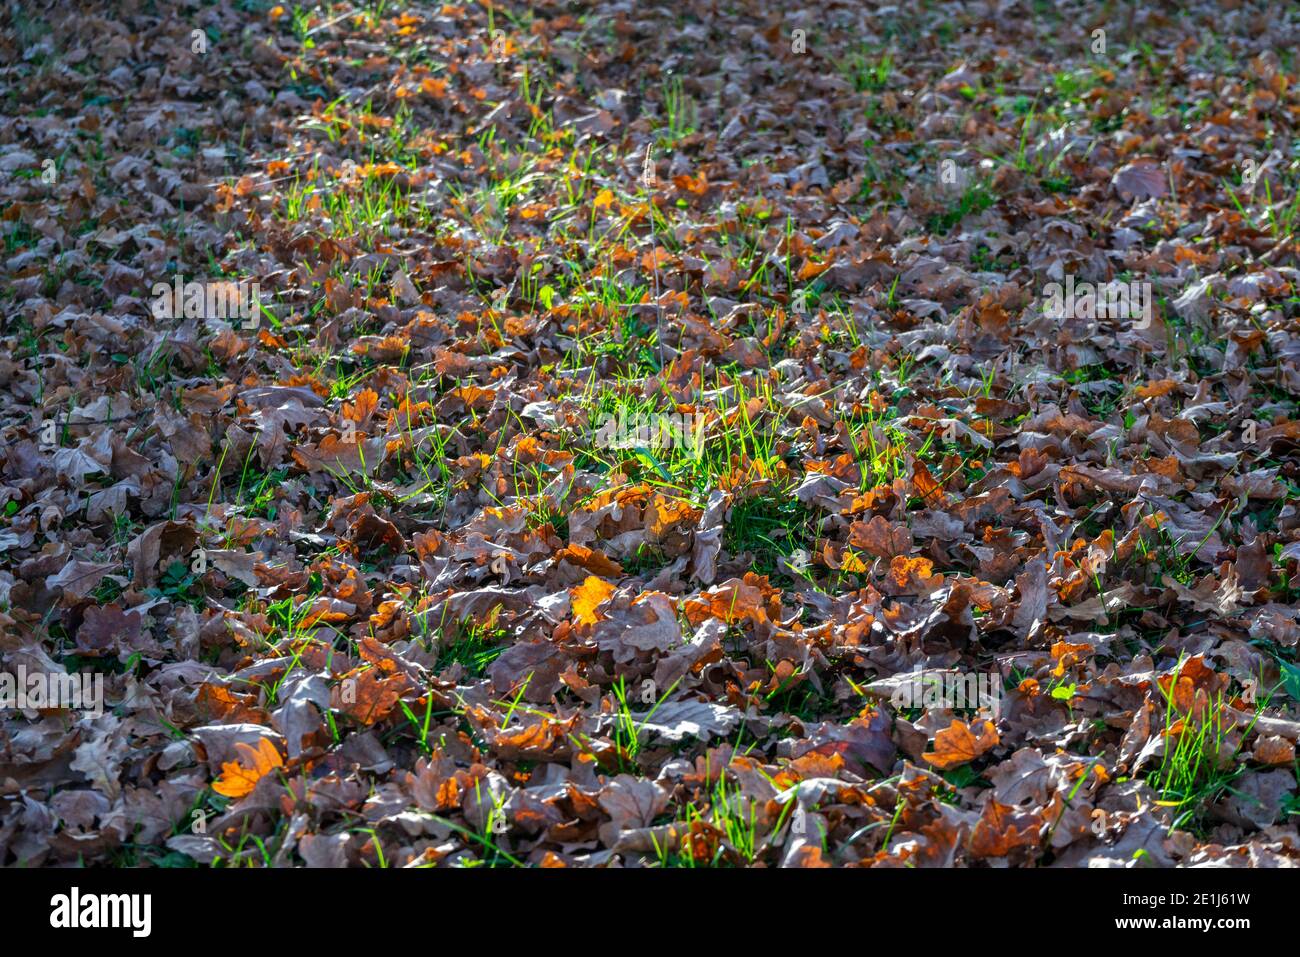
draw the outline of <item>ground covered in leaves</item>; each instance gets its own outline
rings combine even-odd
[[[0,711],[0,864],[335,866],[1287,866],[1300,860],[1297,826],[1300,302],[1294,222],[1299,200],[1297,9],[1273,4],[826,3],[799,9],[752,2],[275,5],[271,2],[120,2],[10,6],[0,18],[0,233],[4,241],[0,432],[0,663],[5,671],[104,675],[103,713],[31,706]],[[1150,283],[1152,319],[1049,316],[1045,288],[1064,281]],[[160,314],[154,285],[256,281],[262,303],[251,319]],[[674,414],[698,423],[698,444],[601,441],[602,423]],[[989,678],[995,693],[954,702],[899,695],[920,675]]]

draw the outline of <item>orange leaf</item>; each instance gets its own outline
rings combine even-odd
[[[1295,760],[1296,752],[1295,744],[1280,736],[1258,737],[1254,749],[1254,757],[1259,763],[1276,766],[1292,764]]]
[[[806,259],[797,273],[797,278],[801,280],[806,280],[815,278],[825,272],[834,264],[835,258],[834,254],[830,254],[824,262],[815,262],[810,259]]]
[[[863,561],[851,550],[846,550],[843,555],[841,566],[841,570],[847,572],[861,574],[867,572],[867,567]]]
[[[1179,384],[1175,380],[1169,379],[1163,379],[1154,381],[1140,387],[1136,391],[1136,395],[1141,398],[1147,398],[1160,397],[1168,394],[1177,388]]]
[[[926,467],[921,461],[917,460],[914,464],[913,484],[916,491],[922,498],[928,507],[934,507],[943,502],[945,498],[942,486],[933,478]]]
[[[662,247],[655,247],[652,251],[644,253],[641,258],[641,265],[644,270],[651,271],[659,267],[665,267],[671,259],[670,253]]]
[[[519,213],[522,218],[526,220],[536,219],[541,217],[553,207],[549,204],[541,202],[526,204],[519,209]]]
[[[367,388],[361,391],[353,402],[343,401],[342,406],[342,412],[344,417],[358,424],[365,422],[374,413],[378,403],[378,394],[372,389]]]
[[[595,624],[598,619],[595,609],[613,594],[615,586],[596,576],[588,576],[582,584],[572,589],[570,593],[573,614],[576,621],[582,624]]]
[[[213,786],[213,790],[222,795],[234,798],[243,797],[252,791],[259,780],[275,768],[283,767],[283,761],[275,745],[268,738],[261,738],[256,748],[244,742],[236,742],[235,749],[239,752],[241,761],[223,762],[221,776]]]
[[[970,726],[956,718],[947,729],[940,730],[935,736],[935,751],[923,755],[924,759],[942,770],[973,761],[999,743],[999,736],[992,722],[986,720],[975,722]]]
[[[573,564],[579,565],[588,571],[598,575],[616,577],[622,573],[622,566],[611,559],[601,551],[588,548],[579,544],[571,544],[556,552],[553,556],[557,562],[561,560],[567,560]]]
[[[1001,804],[995,800],[988,799],[970,837],[970,848],[975,857],[1004,857],[1019,847],[1033,847],[1039,843],[1039,834],[1043,824],[1042,816],[1036,812],[1023,812],[1015,807]]]
[[[890,594],[929,594],[943,586],[944,578],[942,574],[934,574],[931,560],[921,557],[912,558],[896,554],[891,560],[888,576],[883,584]]]
[[[441,98],[446,95],[448,86],[448,81],[442,78],[426,77],[421,82],[421,91],[436,98]]]
[[[364,670],[350,677],[351,684],[342,684],[333,689],[331,697],[338,696],[338,706],[353,718],[365,725],[369,726],[383,719],[395,708],[403,693],[408,687],[408,681],[403,675],[391,673],[382,665]]]

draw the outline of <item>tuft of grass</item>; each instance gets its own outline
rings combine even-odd
[[[752,865],[758,856],[765,831],[756,799],[744,797],[736,787],[728,785],[727,778],[723,773],[712,787],[704,808],[688,803],[678,819],[684,835],[677,847],[662,846],[652,837],[657,865],[661,868],[714,868]]]
[[[864,47],[845,59],[840,66],[840,71],[852,84],[855,92],[880,92],[886,88],[892,68],[893,62],[892,54],[888,51],[881,52],[878,57],[872,57]]]
[[[616,773],[640,773],[638,759],[644,744],[641,738],[644,726],[663,704],[681,682],[680,677],[661,694],[647,713],[639,718],[632,712],[624,677],[620,676],[611,689],[614,696],[614,721],[609,736],[613,754],[603,760],[594,750],[591,739],[581,733],[569,736],[578,748],[603,765],[612,765]]]
[[[969,215],[982,212],[993,205],[997,197],[986,184],[973,180],[965,189],[954,207],[933,215],[928,222],[929,231],[937,233],[947,233],[962,222]]]
[[[661,141],[667,146],[671,146],[695,132],[698,125],[698,108],[691,96],[683,90],[681,78],[673,75],[666,83],[662,94],[666,123],[661,133]]]
[[[448,667],[454,663],[460,663],[469,677],[483,678],[488,667],[507,649],[503,642],[506,636],[506,630],[497,623],[493,614],[486,622],[462,621],[459,637],[443,645],[439,654],[438,663],[440,667]]]
[[[811,553],[817,541],[821,520],[787,489],[773,487],[759,495],[740,500],[732,506],[723,531],[723,547],[734,556],[745,552],[753,555],[752,569],[760,574],[772,575],[778,570],[777,559],[800,550]]]
[[[1171,829],[1197,825],[1208,808],[1233,790],[1231,784],[1246,771],[1246,765],[1239,760],[1239,754],[1249,733],[1267,705],[1267,695],[1258,701],[1254,718],[1239,736],[1235,745],[1230,744],[1236,720],[1227,712],[1225,695],[1221,690],[1210,700],[1199,699],[1188,713],[1183,713],[1174,697],[1182,665],[1181,661],[1166,689],[1161,689],[1165,702],[1165,724],[1162,730],[1166,745],[1160,767],[1148,776],[1148,782],[1160,795],[1159,805],[1173,809],[1174,817]]]

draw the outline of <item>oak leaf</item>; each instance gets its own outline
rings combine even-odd
[[[597,608],[607,600],[615,591],[615,586],[596,576],[588,576],[583,583],[571,589],[570,594],[573,617],[579,624],[594,625],[600,618],[597,613]]]
[[[283,761],[277,747],[269,740],[263,737],[256,748],[244,742],[237,742],[234,746],[240,756],[240,760],[223,763],[221,776],[213,785],[213,791],[226,797],[239,798],[250,793],[260,779],[275,769],[283,766]]]
[[[944,770],[975,760],[999,743],[999,735],[993,723],[987,720],[977,721],[969,725],[956,718],[949,727],[938,732],[935,736],[935,751],[923,755],[925,760],[939,769]]]

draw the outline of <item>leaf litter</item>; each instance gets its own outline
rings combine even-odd
[[[243,0],[173,11],[126,0],[68,18],[32,3],[0,24],[6,114],[0,144],[4,285],[0,556],[0,864],[151,866],[1292,866],[1298,859],[1300,424],[1296,16],[1258,3],[1113,12],[1083,5],[782,8],[752,2],[292,5]],[[103,691],[76,706],[48,691],[93,674]]]

